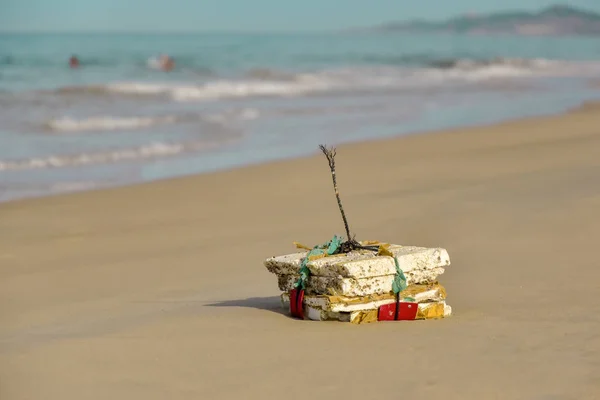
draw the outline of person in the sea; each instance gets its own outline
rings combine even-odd
[[[159,63],[161,70],[166,71],[170,71],[174,68],[175,64],[173,58],[165,54],[162,54],[159,59]]]
[[[72,55],[69,60],[69,64],[70,68],[78,68],[80,65],[79,59],[74,55]]]

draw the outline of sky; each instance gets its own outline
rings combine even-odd
[[[466,13],[484,13],[503,10],[534,10],[559,2],[550,0],[300,0],[296,1],[288,0],[0,0],[0,31],[34,31],[51,32],[108,31],[119,32],[136,31],[159,32],[201,31],[310,31],[333,30],[369,26],[391,21],[417,18],[440,19]],[[568,0],[569,5],[600,12],[600,0]]]

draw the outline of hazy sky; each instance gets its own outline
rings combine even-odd
[[[202,31],[210,30],[245,31],[311,31],[366,26],[394,20],[417,18],[427,18],[438,19],[469,12],[486,12],[510,9],[537,9],[557,2],[550,0],[295,0],[76,0],[0,0],[0,30],[9,31]],[[600,0],[568,0],[569,5],[600,11]]]

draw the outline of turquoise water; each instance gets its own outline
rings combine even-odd
[[[0,34],[0,201],[146,181],[314,153],[319,143],[334,144],[453,127],[500,121],[504,119],[558,112],[600,95],[598,91],[590,88],[589,81],[600,78],[600,47],[597,38],[380,34],[248,34],[124,35],[80,35]],[[173,56],[177,67],[169,73],[154,69],[152,59],[163,52]],[[81,61],[80,69],[69,69],[68,58],[75,53]]]

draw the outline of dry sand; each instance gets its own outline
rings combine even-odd
[[[447,247],[453,263],[441,277],[456,315],[441,321],[382,323],[359,326],[292,320],[280,308],[275,278],[261,264],[268,256],[295,251],[291,243],[319,244],[343,232],[325,159],[317,151],[313,157],[136,186],[9,203],[0,206],[0,400],[27,399],[308,399],[600,399],[600,200],[600,105],[591,105],[566,115],[524,120],[497,125],[342,146],[338,150],[338,180],[350,224],[358,239],[375,239],[403,244]]]

